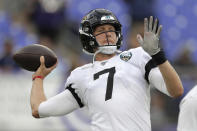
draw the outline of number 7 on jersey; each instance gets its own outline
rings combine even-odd
[[[113,84],[114,77],[115,71],[116,73],[115,67],[110,68],[106,69],[105,69],[101,71],[94,74],[94,80],[97,80],[98,79],[100,75],[102,75],[106,73],[109,73],[107,81],[107,86],[106,90],[105,101],[106,101],[112,98]]]

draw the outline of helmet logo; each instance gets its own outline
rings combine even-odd
[[[116,19],[112,16],[108,15],[109,16],[103,16],[101,17],[101,21],[106,20],[114,20]]]
[[[124,52],[120,54],[120,59],[127,62],[129,59],[130,61],[131,56],[132,58],[132,53],[127,51]]]
[[[87,16],[85,16],[82,18],[82,22],[83,21],[87,20]]]

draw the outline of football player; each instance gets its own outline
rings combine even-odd
[[[80,28],[79,29],[80,39],[85,52],[93,55],[93,63],[87,64],[83,66],[79,67],[72,71],[65,84],[66,90],[59,94],[47,100],[44,94],[43,87],[43,79],[56,67],[46,68],[44,65],[44,57],[41,57],[41,65],[37,71],[33,75],[33,80],[34,78],[31,94],[31,101],[32,113],[34,117],[39,118],[51,116],[65,115],[79,108],[86,106],[90,114],[92,120],[91,125],[93,131],[151,131],[150,112],[150,86],[153,86],[168,96],[175,97],[181,96],[183,92],[183,87],[178,75],[165,56],[159,45],[159,38],[162,26],[158,26],[157,18],[154,22],[152,15],[149,20],[144,18],[144,38],[137,34],[137,39],[141,45],[140,47],[121,52],[119,49],[122,43],[122,36],[121,25],[117,18],[111,11],[104,9],[96,9],[91,11],[82,19]]]
[[[177,131],[196,131],[197,129],[197,103],[196,105],[197,101],[197,85],[190,90],[192,91],[189,91],[187,95],[183,98],[180,104],[180,110],[179,114],[178,121]]]

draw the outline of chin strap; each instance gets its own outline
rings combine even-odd
[[[92,62],[94,66],[94,64],[95,58],[97,54],[101,52],[101,50],[98,50],[94,53]]]

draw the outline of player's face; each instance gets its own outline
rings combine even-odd
[[[114,26],[113,26],[109,24],[104,24],[106,25],[102,25],[95,28],[94,35],[96,38],[96,39],[100,46],[109,45],[115,45],[117,42],[117,37],[116,35]]]

